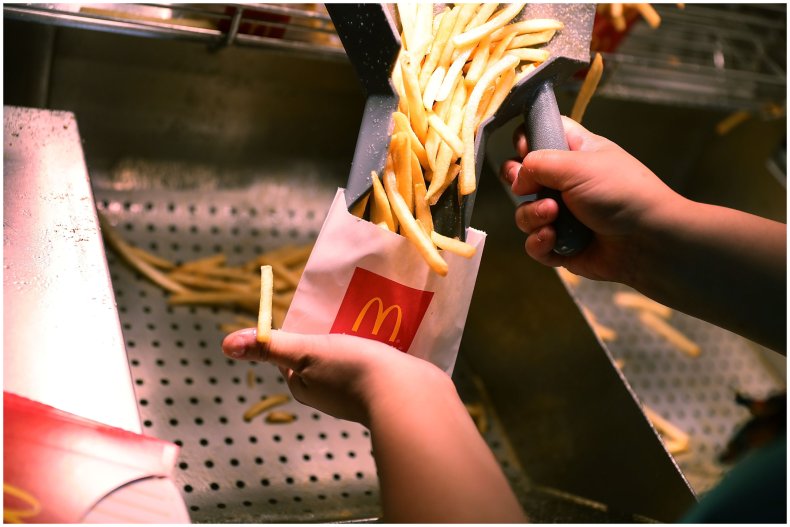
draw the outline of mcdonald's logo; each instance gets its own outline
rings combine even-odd
[[[371,305],[376,304],[378,310],[372,330],[372,335],[377,335],[383,323],[390,312],[395,311],[397,317],[392,331],[388,340],[390,343],[394,342],[399,332],[402,320],[402,310],[400,306],[396,304],[388,307],[385,311],[383,302],[380,297],[374,297],[362,308],[352,328],[352,332],[358,332],[360,326]]]
[[[357,267],[352,276],[332,327],[329,333],[340,333],[360,336],[385,343],[405,352],[409,349],[433,296],[433,292],[418,290],[404,285],[367,270]]]
[[[36,516],[40,513],[42,509],[41,505],[36,497],[22,489],[8,483],[4,481],[3,486],[3,523],[29,523],[25,520]]]

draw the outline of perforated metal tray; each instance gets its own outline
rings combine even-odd
[[[298,416],[291,424],[267,424],[261,416],[248,423],[241,416],[259,398],[289,391],[276,366],[235,361],[224,357],[219,346],[224,335],[217,325],[230,322],[242,311],[226,308],[167,306],[166,293],[132,270],[110,250],[107,255],[144,432],[180,444],[181,451],[176,478],[194,522],[295,522],[368,520],[380,517],[378,484],[368,431],[359,425],[334,418],[293,401],[281,408]],[[223,251],[231,263],[242,263],[263,251],[289,243],[303,244],[316,238],[335,191],[329,184],[308,185],[285,178],[271,178],[257,185],[236,189],[171,190],[163,187],[160,169],[147,164],[143,170],[157,176],[134,181],[135,188],[156,186],[143,191],[96,189],[97,206],[127,241],[178,263]],[[491,427],[485,436],[518,494],[523,496],[527,482],[492,411],[488,410]],[[466,402],[485,402],[462,362],[455,371],[460,394]],[[256,383],[250,388],[247,375],[253,375]]]
[[[623,373],[641,401],[690,435],[690,449],[674,457],[695,492],[702,494],[716,484],[731,467],[718,462],[718,457],[737,428],[749,419],[749,412],[735,403],[736,391],[760,399],[785,389],[785,381],[780,371],[764,360],[759,346],[735,334],[680,312],[673,312],[669,322],[702,348],[699,357],[691,357],[681,352],[666,340],[643,325],[636,311],[618,306],[612,301],[615,291],[634,291],[620,284],[581,279],[578,286],[569,288],[577,303],[589,308],[599,322],[616,330],[618,338],[605,344],[614,358],[623,360]]]

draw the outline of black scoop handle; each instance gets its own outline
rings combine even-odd
[[[559,110],[551,80],[546,80],[537,87],[532,104],[527,107],[524,114],[524,118],[529,150],[553,149],[558,150],[569,150]],[[554,225],[556,233],[556,240],[554,251],[561,255],[573,255],[584,249],[592,239],[592,232],[573,215],[564,202],[561,193],[556,189],[543,188],[537,194],[538,199],[551,198],[557,202],[559,209],[559,213]]]

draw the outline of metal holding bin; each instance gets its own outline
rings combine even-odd
[[[38,96],[24,104],[73,111],[78,123],[96,204],[126,241],[167,258],[182,262],[223,251],[232,264],[250,260],[261,251],[314,240],[337,187],[345,184],[364,104],[358,81],[339,48],[313,42],[290,45],[287,40],[213,29],[164,31],[161,23],[122,19],[127,35],[114,32],[120,22],[107,14],[61,13],[49,6],[6,6],[6,33],[16,44],[4,53],[31,74],[7,80],[6,98]],[[491,426],[484,435],[531,519],[540,522],[673,521],[704,491],[719,480],[725,468],[713,462],[719,447],[746,415],[730,401],[730,386],[758,395],[782,388],[786,382],[749,342],[678,314],[678,325],[704,347],[699,359],[686,359],[640,326],[631,313],[609,303],[615,285],[587,282],[569,291],[553,271],[530,261],[523,253],[523,235],[513,226],[511,202],[487,167],[475,203],[473,225],[489,233],[454,378],[463,401],[484,406]],[[217,325],[233,320],[234,310],[205,307],[168,306],[163,291],[129,269],[111,250],[106,254],[143,432],[183,445],[175,479],[194,522],[370,521],[380,516],[376,475],[367,430],[291,402],[284,408],[298,416],[294,423],[277,425],[243,420],[242,413],[261,396],[288,392],[276,367],[227,360],[218,349],[223,335]],[[691,451],[674,458],[667,453],[637,403],[647,403],[693,435]],[[619,333],[617,342],[601,344],[580,311],[583,304]],[[24,78],[40,78],[44,71],[48,80],[41,90],[25,90]],[[666,120],[696,126],[684,111],[666,112]],[[214,46],[219,41],[243,44],[212,51],[195,40]],[[508,152],[507,139],[491,138],[493,150]],[[614,366],[614,358],[626,359],[623,373]],[[326,14],[307,17],[329,24]],[[142,39],[127,33],[170,38]],[[250,370],[256,383],[246,384]]]

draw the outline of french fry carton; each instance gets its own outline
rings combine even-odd
[[[486,236],[483,232],[468,228],[466,241],[477,249],[470,259],[440,250],[449,267],[448,274],[443,277],[432,271],[409,239],[354,216],[347,211],[343,190],[339,188],[305,268],[283,325],[283,330],[306,334],[347,334],[379,341],[391,346],[394,351],[404,352],[429,361],[451,375],[454,367],[475,283]]]

